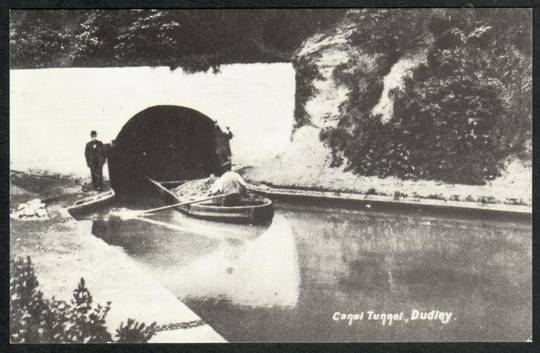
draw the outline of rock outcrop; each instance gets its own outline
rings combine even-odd
[[[35,199],[19,205],[17,208],[10,213],[10,218],[20,220],[45,220],[50,219],[45,205],[40,199]]]

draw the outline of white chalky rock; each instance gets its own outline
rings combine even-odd
[[[48,219],[49,217],[48,213],[45,207],[45,204],[39,199],[35,199],[30,201],[29,201],[18,206],[17,209],[10,214],[10,218],[14,219],[27,220],[39,220]]]

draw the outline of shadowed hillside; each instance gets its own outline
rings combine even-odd
[[[185,71],[205,71],[210,68],[217,69],[221,64],[264,62],[290,62],[292,54],[305,38],[335,22],[344,15],[345,10],[278,9],[244,10],[207,10],[56,10],[12,11],[10,41],[11,68],[131,66],[168,66],[172,68],[182,67]]]

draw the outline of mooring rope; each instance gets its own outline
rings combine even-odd
[[[173,323],[158,325],[155,330],[155,332],[159,332],[166,331],[181,329],[188,329],[204,325],[206,324],[204,321],[199,319],[200,320],[194,320],[190,321]]]

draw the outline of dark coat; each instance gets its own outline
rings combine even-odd
[[[217,128],[216,129],[216,151],[220,151],[219,150],[224,148],[226,152],[229,156],[231,155],[230,142],[230,141],[233,137],[233,136],[232,132],[224,133],[219,127]]]
[[[87,166],[91,168],[94,167],[102,167],[105,162],[106,157],[105,150],[103,143],[98,140],[94,140],[96,141],[91,141],[86,144],[85,151],[85,155]]]

